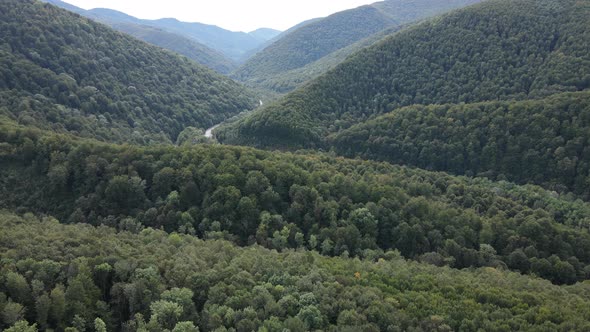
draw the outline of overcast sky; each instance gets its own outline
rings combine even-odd
[[[261,27],[267,27],[281,30],[285,30],[296,24],[308,19],[327,16],[336,12],[375,2],[379,0],[64,0],[64,1],[85,9],[100,8],[108,8],[118,10],[136,17],[146,19],[155,19],[169,17],[173,17],[183,21],[213,24],[232,31],[251,31]]]

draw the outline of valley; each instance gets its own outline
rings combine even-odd
[[[4,0],[0,2],[0,330],[10,332],[58,331],[193,332],[415,331],[588,331],[590,320],[590,0],[386,0],[314,18],[311,6],[306,20],[282,32],[264,27],[247,33],[176,19],[141,19],[110,8],[82,9],[70,1]],[[271,15],[252,3],[250,15]],[[206,11],[206,3],[189,4]]]

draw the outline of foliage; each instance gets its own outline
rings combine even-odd
[[[474,104],[419,106],[412,106],[400,109],[338,133],[333,137],[332,144],[340,154],[415,166],[426,169],[447,171],[452,173],[485,176],[494,179],[506,179],[523,183],[536,183],[560,192],[571,191],[586,200],[590,200],[590,92],[558,94],[543,100],[515,102],[489,102]]]
[[[250,92],[236,83],[186,59],[121,34],[100,24],[95,23],[50,5],[28,0],[20,1],[10,0],[0,2],[0,113],[26,125],[108,141],[142,144],[173,142],[185,127],[192,126],[204,129],[255,105],[255,100]]]
[[[389,0],[340,12],[327,17],[305,25],[285,35],[252,57],[232,75],[240,80],[256,86],[262,86],[282,93],[290,91],[304,80],[316,77],[330,69],[330,64],[324,58],[361,40],[389,29],[399,27],[405,24],[436,15],[449,10],[478,2],[480,0],[459,0],[445,1],[419,0],[410,2],[399,0]],[[353,52],[349,51],[331,60],[341,62],[348,55]],[[302,68],[319,61],[313,70]],[[371,41],[376,42],[378,38]],[[355,50],[361,49],[357,46]]]
[[[319,78],[239,122],[217,131],[217,138],[226,143],[248,144],[258,146],[287,148],[300,147],[325,147],[326,136],[400,107],[416,104],[470,103],[492,100],[516,100],[540,98],[559,92],[584,90],[590,87],[590,27],[587,23],[590,7],[587,1],[567,0],[492,0],[450,13],[403,30],[375,45],[357,53],[342,64]]]
[[[71,223],[103,224],[139,233],[144,227],[161,228],[169,232],[193,234],[206,238],[226,238],[242,245],[257,243],[274,249],[305,248],[316,249],[326,255],[369,257],[380,250],[397,249],[406,257],[459,268],[474,266],[505,266],[523,273],[533,273],[558,283],[569,283],[589,278],[590,267],[590,204],[531,186],[517,186],[509,183],[459,177],[379,163],[337,158],[322,154],[300,155],[264,152],[247,148],[216,146],[138,148],[73,141],[68,138],[5,125],[0,132],[3,151],[0,173],[0,206],[49,214]]]
[[[85,285],[91,288],[105,287],[105,293],[84,293],[80,300],[91,305],[82,312],[74,309],[58,320],[52,319],[47,326],[58,331],[75,326],[78,331],[86,330],[131,331],[210,331],[232,329],[238,331],[302,331],[314,329],[328,331],[383,331],[414,330],[441,331],[458,330],[581,331],[589,328],[590,285],[583,283],[572,286],[555,286],[543,280],[490,268],[464,271],[405,261],[394,252],[382,253],[375,261],[344,258],[327,258],[313,252],[291,250],[281,253],[259,247],[239,248],[225,241],[203,241],[191,236],[177,234],[178,242],[165,232],[149,229],[136,234],[103,226],[97,227],[82,224],[64,225],[51,218],[37,218],[30,214],[20,217],[0,211],[0,279],[10,273],[26,276],[25,282],[36,290],[23,300],[30,303],[60,287],[69,293],[75,279],[88,279]],[[95,270],[103,264],[114,266],[105,284]],[[31,323],[36,323],[36,309],[28,303],[26,319]],[[37,331],[24,321],[7,331]],[[179,302],[171,302],[171,293],[193,295]],[[180,321],[188,304],[195,313],[189,320]],[[12,300],[5,285],[0,282],[0,296]],[[67,300],[66,307],[78,308],[73,305]]]
[[[226,74],[235,69],[235,63],[231,60],[227,58],[221,53],[187,37],[166,31],[147,24],[146,20],[141,20],[115,11],[105,10],[85,10],[59,0],[42,0],[57,6],[105,24],[117,30],[149,43],[175,52],[185,56],[190,59],[207,67],[215,70],[220,73]]]

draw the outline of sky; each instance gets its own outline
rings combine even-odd
[[[336,12],[375,2],[379,0],[63,0],[83,9],[102,8],[114,9],[139,18],[145,19],[174,18],[187,22],[197,22],[216,25],[228,30],[249,32],[258,28],[266,27],[283,31],[303,21],[314,18],[327,16]]]

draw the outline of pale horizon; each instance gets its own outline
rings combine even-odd
[[[260,28],[271,28],[277,30],[284,31],[297,24],[310,19],[328,16],[337,12],[376,2],[379,0],[300,0],[296,1],[256,0],[247,1],[231,0],[199,1],[173,0],[162,1],[148,0],[61,0],[75,6],[85,9],[104,8],[116,10],[141,19],[150,19],[173,18],[186,22],[196,22],[218,26],[227,30],[236,31],[250,32]]]

